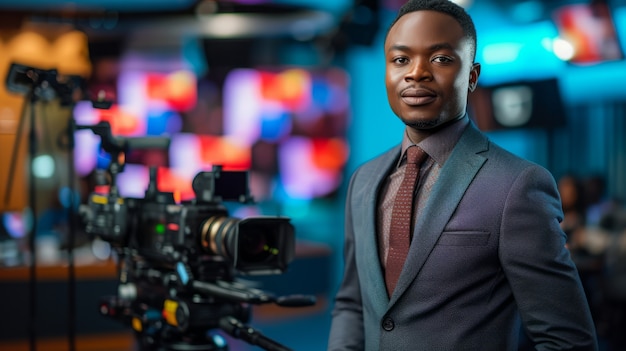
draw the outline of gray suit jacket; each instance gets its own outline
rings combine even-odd
[[[492,143],[470,123],[443,167],[424,210],[417,220],[410,252],[393,295],[388,298],[377,249],[376,216],[377,199],[381,184],[399,159],[399,145],[361,166],[352,176],[346,200],[345,244],[344,251],[345,267],[344,278],[335,300],[328,350],[442,351],[517,351],[520,321],[538,350],[597,350],[595,329],[577,271],[565,246],[566,237],[558,225],[563,215],[553,176],[541,166],[519,158]]]

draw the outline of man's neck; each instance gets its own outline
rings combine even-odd
[[[420,142],[430,136],[458,122],[464,118],[466,115],[465,113],[455,118],[445,122],[435,127],[426,129],[420,129],[407,125],[407,133],[409,138],[412,142],[416,144]]]

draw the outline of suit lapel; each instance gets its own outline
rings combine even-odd
[[[417,219],[413,235],[413,239],[404,268],[401,274],[396,288],[390,300],[389,307],[393,305],[416,277],[436,243],[470,183],[484,163],[486,158],[477,154],[488,149],[488,140],[472,126],[468,126],[442,169],[424,209]]]
[[[372,282],[367,292],[379,303],[374,304],[375,308],[379,309],[378,313],[382,315],[385,311],[388,300],[385,284],[384,277],[380,263],[378,249],[378,241],[376,225],[378,197],[379,191],[390,170],[398,160],[400,153],[400,147],[395,147],[389,151],[382,157],[378,158],[376,163],[362,176],[368,180],[362,184],[360,189],[356,190],[358,195],[355,198],[357,202],[362,204],[367,218],[364,218],[365,224],[365,228],[364,233],[357,233],[358,238],[356,241],[358,255],[356,258],[359,263],[359,275],[364,277],[363,281]]]

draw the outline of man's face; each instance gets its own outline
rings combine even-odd
[[[404,123],[416,129],[425,130],[431,129],[465,114],[468,90],[474,90],[481,66],[472,62],[470,40],[464,37],[462,27],[452,16],[434,11],[415,11],[402,16],[389,31],[385,43],[386,72],[385,79],[388,99],[392,110]]]

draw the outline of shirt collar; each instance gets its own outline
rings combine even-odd
[[[416,145],[421,148],[438,164],[442,167],[449,156],[464,130],[469,123],[469,118],[466,113],[465,116],[429,136]],[[406,150],[411,146],[416,144],[412,142],[408,136],[407,130],[408,126],[404,130],[401,146],[402,154],[397,166],[400,166],[406,157]]]

